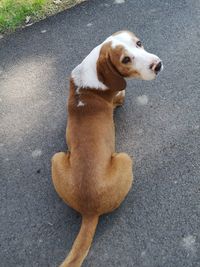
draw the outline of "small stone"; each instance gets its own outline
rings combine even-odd
[[[42,155],[42,151],[38,149],[34,150],[32,153],[32,157],[35,158],[40,157]]]
[[[114,3],[117,4],[121,4],[125,3],[125,0],[115,0]]]
[[[61,0],[54,0],[53,3],[57,5],[59,5],[61,2]]]
[[[182,239],[182,245],[187,251],[193,253],[193,255],[196,251],[196,245],[195,247],[196,243],[195,244],[196,240],[196,237],[191,235],[189,235],[185,237]]]
[[[28,27],[30,26],[33,25],[33,23],[29,23],[25,26]]]
[[[195,125],[193,128],[194,130],[198,130],[199,129],[199,125]]]
[[[146,95],[142,95],[137,97],[137,101],[139,105],[146,105],[148,102],[148,97]]]
[[[87,26],[87,27],[91,27],[93,24],[92,23],[88,23]]]
[[[0,65],[0,76],[3,72],[3,69]]]
[[[31,18],[31,16],[26,16],[25,23],[28,24],[30,22]]]

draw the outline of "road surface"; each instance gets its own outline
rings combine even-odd
[[[51,181],[50,160],[55,152],[66,150],[65,138],[66,112],[66,101],[68,94],[68,78],[72,69],[97,45],[112,33],[122,29],[128,29],[136,33],[141,39],[148,51],[156,54],[163,60],[164,70],[155,81],[128,81],[125,105],[115,112],[117,152],[123,151],[135,158],[134,172],[135,183],[127,198],[118,210],[101,218],[91,250],[83,266],[98,267],[196,267],[200,266],[200,97],[200,52],[199,48],[200,30],[200,2],[195,0],[187,1],[132,0],[100,1],[91,0],[1,39],[0,46],[1,144],[1,190],[0,225],[1,241],[0,258],[2,267],[19,267],[56,266],[63,260],[70,248],[77,234],[81,220],[80,216],[61,201],[55,192]]]

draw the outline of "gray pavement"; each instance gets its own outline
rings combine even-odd
[[[1,197],[0,218],[0,266],[5,267],[57,266],[68,252],[80,226],[80,216],[64,204],[58,197],[51,183],[50,158],[56,151],[65,151],[66,100],[68,93],[68,77],[71,71],[90,51],[94,47],[112,33],[121,29],[128,29],[135,32],[142,40],[147,50],[160,56],[164,63],[164,70],[157,80],[149,82],[141,81],[128,81],[126,104],[115,113],[117,151],[124,151],[135,158],[135,184],[121,207],[113,213],[102,217],[98,226],[93,244],[84,266],[98,267],[102,266],[167,267],[200,267],[200,121],[200,55],[199,44],[200,34],[200,1],[144,0],[136,1],[126,0],[119,5],[111,1],[98,1],[92,0],[15,33],[0,40],[0,71],[1,119],[0,123],[1,139],[1,184],[0,191]]]

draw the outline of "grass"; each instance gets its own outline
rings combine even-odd
[[[76,4],[85,1],[83,0],[57,0],[57,4],[52,0],[0,0],[0,33],[6,33],[14,31],[17,28],[26,25],[27,17],[30,17],[30,21],[31,23],[39,20],[59,12]]]
[[[15,30],[18,27],[24,22],[25,22],[27,16],[39,16],[42,11],[46,0],[28,0],[30,1],[22,0],[0,0],[0,32],[11,31]]]

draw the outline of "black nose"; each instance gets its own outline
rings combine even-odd
[[[162,64],[161,60],[156,66],[154,70],[155,70],[156,74],[157,73],[161,70]]]

